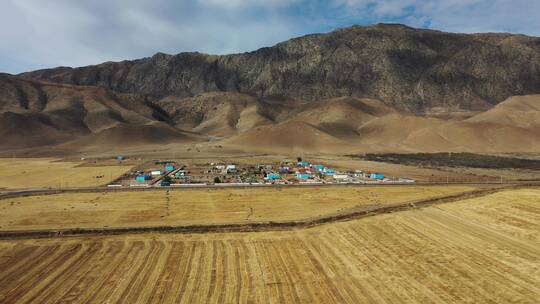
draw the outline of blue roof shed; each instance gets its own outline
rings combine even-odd
[[[385,175],[381,173],[371,173],[370,176],[370,178],[375,179],[384,179],[385,177]]]
[[[276,180],[281,178],[281,176],[279,174],[275,173],[269,173],[268,175],[267,173],[266,179],[269,180]]]
[[[305,180],[310,179],[310,175],[309,174],[297,173],[296,176],[299,179]]]
[[[323,171],[325,175],[334,175],[336,173],[335,170],[327,168],[326,167]]]

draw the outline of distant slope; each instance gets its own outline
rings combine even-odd
[[[167,117],[161,110],[145,103],[142,97],[130,94],[117,94],[101,88],[56,84],[29,80],[6,75],[0,75],[0,132],[1,150],[29,147],[38,147],[61,144],[74,140],[79,140],[77,147],[96,144],[103,145],[134,143],[143,144],[158,142],[179,140],[183,141],[190,136],[163,123],[160,127],[156,127],[156,122]]]
[[[71,151],[104,150],[175,144],[179,146],[206,145],[219,145],[238,151],[255,151],[267,153],[318,153],[339,154],[361,152],[435,152],[454,151],[477,152],[540,152],[539,95],[513,97],[488,110],[467,119],[443,119],[419,116],[413,112],[393,107],[374,99],[343,97],[306,102],[290,100],[282,101],[269,100],[238,93],[224,92],[210,92],[184,98],[170,96],[154,101],[147,101],[141,95],[117,93],[102,88],[49,83],[2,75],[0,81],[0,151],[22,148],[39,150],[48,145]]]
[[[507,152],[522,151],[535,152],[540,151],[540,133],[536,126],[539,110],[530,109],[522,119],[520,126],[509,123],[514,113],[506,114],[502,111],[492,110],[497,114],[497,118],[489,111],[464,121],[458,120],[447,120],[417,116],[410,113],[393,109],[376,100],[348,98],[336,98],[308,104],[300,107],[295,114],[281,122],[257,128],[230,138],[224,143],[248,150],[272,152],[302,152],[346,153],[350,151],[373,152],[430,152],[453,151],[484,152]]]
[[[151,145],[160,145],[172,143],[190,143],[202,140],[204,138],[199,136],[176,129],[162,122],[142,125],[120,124],[110,128],[103,130],[64,144],[63,147],[67,147],[77,149],[81,147],[94,147],[102,150],[105,148],[120,148]]]
[[[231,145],[238,149],[250,151],[271,152],[285,153],[308,152],[327,153],[338,154],[351,149],[352,147],[338,138],[310,124],[296,121],[286,121],[286,122],[254,128],[224,141],[224,145]]]
[[[213,136],[224,137],[240,132],[246,131],[256,126],[263,125],[271,122],[262,109],[262,103],[255,98],[243,94],[223,92],[212,92],[196,95],[198,96],[187,98],[181,98],[170,96],[152,103],[162,109],[169,117],[172,124],[178,128]]]
[[[218,56],[195,53],[182,53],[173,56],[159,53],[152,57],[132,61],[112,62],[78,68],[58,68],[37,71],[21,74],[27,78],[82,85],[94,85],[121,92],[142,94],[154,101],[170,96],[191,97],[204,92],[220,91],[245,93],[259,98],[287,100],[314,101],[332,97],[350,96],[365,97],[380,100],[387,104],[421,113],[433,108],[477,110],[485,110],[513,95],[540,94],[540,38],[507,34],[458,34],[416,29],[401,25],[380,24],[371,26],[355,26],[338,30],[325,34],[315,34],[293,39],[248,53]]]
[[[520,127],[528,129],[537,129],[540,133],[540,95],[532,95],[530,96],[515,96],[508,99],[487,111],[479,114],[467,120],[470,122],[481,122],[506,125],[509,126]]]

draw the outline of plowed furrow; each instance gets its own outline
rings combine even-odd
[[[28,299],[28,303],[52,303],[54,296],[61,292],[63,288],[69,288],[78,279],[74,278],[80,270],[84,274],[84,267],[92,267],[91,263],[87,263],[97,257],[97,253],[103,248],[103,243],[92,243],[83,249],[80,255],[75,256],[69,260],[65,261],[59,268],[48,276],[50,278],[46,284],[39,284],[38,287],[41,291],[30,298],[27,294],[24,299]]]
[[[207,249],[204,242],[198,241],[194,242],[195,252],[190,264],[188,266],[190,270],[188,276],[186,277],[187,283],[179,295],[180,297],[178,302],[185,303],[194,303],[196,295],[198,285],[201,284],[201,274],[203,271],[205,260],[207,256]]]
[[[184,252],[180,261],[178,261],[178,269],[176,275],[176,280],[174,280],[171,287],[164,300],[164,303],[169,303],[173,302],[176,303],[180,302],[180,298],[184,295],[189,278],[189,272],[191,268],[193,256],[195,255],[195,247],[193,242],[184,242],[185,247]]]
[[[313,244],[311,238],[307,238],[302,240],[303,245],[307,249],[306,252],[308,258],[313,268],[319,276],[321,280],[320,286],[324,288],[329,296],[333,303],[346,303],[346,299],[342,295],[338,286],[339,282],[338,282],[333,279],[336,275],[332,270],[327,264],[327,263],[321,255],[316,244]]]
[[[34,286],[35,282],[45,279],[48,275],[48,268],[50,264],[58,265],[62,263],[61,259],[67,259],[71,254],[75,254],[76,252],[82,245],[73,246],[73,251],[63,251],[61,246],[55,246],[45,247],[45,249],[39,257],[44,257],[41,259],[36,258],[36,259],[28,261],[25,259],[26,262],[18,269],[13,271],[7,279],[0,282],[0,287],[2,291],[0,294],[0,303],[7,300],[8,297],[18,299],[14,295],[23,293],[23,291],[27,292]]]
[[[164,299],[168,293],[172,293],[171,287],[174,281],[176,281],[177,276],[181,264],[182,256],[185,252],[185,246],[184,242],[174,242],[171,249],[170,253],[165,262],[165,266],[159,276],[159,278],[149,300],[153,303],[163,303]]]
[[[150,243],[150,248],[144,258],[141,264],[133,275],[129,284],[123,293],[118,302],[127,303],[136,303],[139,301],[139,297],[145,287],[153,283],[153,282],[148,281],[153,269],[155,269],[158,260],[164,245],[162,242],[152,241]]]
[[[126,248],[130,248],[125,255],[119,255],[112,267],[106,271],[105,275],[101,279],[96,285],[95,292],[91,292],[87,293],[85,299],[80,300],[80,303],[85,303],[89,304],[94,303],[101,303],[108,300],[114,303],[113,299],[116,299],[114,295],[124,290],[125,286],[121,283],[128,281],[128,276],[130,276],[130,271],[144,253],[144,243],[140,241],[126,243]]]
[[[86,270],[84,272],[81,268],[78,272],[79,280],[71,280],[75,282],[72,287],[68,289],[64,286],[67,290],[61,298],[51,300],[52,302],[59,303],[78,303],[77,299],[83,294],[94,289],[98,282],[101,274],[105,274],[108,268],[109,270],[116,260],[116,258],[124,247],[124,242],[104,242],[104,252],[99,257],[94,260],[87,262]]]
[[[13,281],[26,273],[31,269],[35,269],[44,262],[48,261],[54,258],[54,254],[60,249],[61,245],[54,245],[50,246],[43,246],[38,249],[33,251],[27,256],[22,256],[17,260],[9,267],[0,272],[0,289],[5,290],[8,283]]]

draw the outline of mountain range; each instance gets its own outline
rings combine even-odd
[[[306,151],[332,153],[387,151],[430,151],[519,152],[540,151],[540,95],[540,38],[508,34],[458,34],[410,28],[400,25],[379,24],[372,26],[355,26],[323,34],[308,35],[247,53],[218,56],[198,53],[161,54],[138,60],[106,63],[78,68],[61,67],[12,75],[0,75],[0,137],[2,150],[58,146],[79,151],[94,147],[163,145],[168,143],[216,145],[251,151],[284,152]]]

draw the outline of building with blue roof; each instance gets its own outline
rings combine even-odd
[[[307,180],[311,178],[312,177],[308,174],[301,173],[297,173],[296,176],[298,179]]]
[[[332,169],[328,168],[325,168],[323,171],[324,174],[327,175],[332,175],[336,174],[336,171]]]
[[[385,177],[385,175],[381,173],[372,173],[368,176],[372,179],[384,179]]]
[[[281,176],[279,174],[275,173],[269,173],[268,175],[267,173],[266,179],[269,180],[276,180],[281,179]]]
[[[326,168],[324,167],[326,166],[322,165],[318,164],[320,165],[314,165],[313,168],[317,169],[318,171],[322,171]]]
[[[140,175],[135,177],[135,180],[139,182],[143,182],[147,180],[151,180],[153,178],[150,175],[146,174],[144,175]]]

